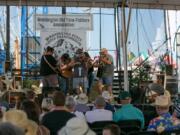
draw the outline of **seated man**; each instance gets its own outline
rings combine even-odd
[[[96,98],[95,103],[95,109],[91,111],[86,112],[85,116],[87,121],[87,122],[92,123],[98,121],[112,121],[112,116],[113,116],[111,111],[107,110],[104,109],[104,108],[106,104],[104,98],[101,96],[100,96]]]
[[[89,106],[87,106],[88,100],[88,96],[84,93],[82,93],[78,95],[77,99],[77,103],[75,107],[75,111],[81,112],[85,114],[87,111],[91,111],[90,110]]]
[[[147,99],[146,100],[147,103],[149,103],[153,104],[154,103],[157,96],[163,95],[167,96],[170,100],[171,98],[171,96],[168,90],[165,90],[160,84],[156,83],[152,83],[148,85],[145,95]]]
[[[76,103],[75,99],[71,96],[68,96],[66,97],[65,106],[68,110],[70,112],[73,114],[74,114],[78,117],[84,120],[85,120],[85,117],[83,113],[75,110]]]
[[[156,97],[155,103],[156,107],[156,111],[159,116],[150,121],[149,125],[147,130],[150,131],[158,131],[156,132],[160,133],[164,131],[169,131],[177,129],[180,129],[180,121],[176,118],[171,116],[171,114],[169,112],[170,101],[168,97],[168,96],[161,95],[161,96]]]
[[[113,120],[116,122],[122,120],[139,120],[141,123],[141,128],[144,128],[144,116],[142,112],[142,111],[135,107],[131,104],[131,96],[129,92],[125,91],[124,91],[120,93],[119,97],[118,97],[122,105],[122,107],[115,112],[113,116]]]
[[[42,117],[42,125],[43,125],[49,129],[50,130],[50,134],[53,135],[57,135],[57,131],[62,128],[62,127],[66,125],[67,121],[72,118],[76,116],[75,115],[67,111],[68,110],[64,107],[65,103],[65,97],[63,93],[59,91],[55,91],[53,94],[53,102],[54,106],[51,110],[51,111],[46,114]]]

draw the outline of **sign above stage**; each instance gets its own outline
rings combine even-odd
[[[65,15],[34,15],[34,28],[37,30],[64,30],[68,29],[77,30],[93,30],[92,19],[92,15],[90,14],[77,15],[71,14],[67,14]]]

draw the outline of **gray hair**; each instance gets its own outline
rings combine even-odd
[[[76,106],[76,102],[74,98],[72,96],[68,96],[66,97],[65,106],[68,108],[72,108]]]
[[[106,105],[105,99],[101,96],[98,96],[95,101],[95,105],[103,107]]]

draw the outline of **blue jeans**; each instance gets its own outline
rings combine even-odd
[[[93,72],[89,74],[88,77],[88,83],[87,94],[89,94],[93,84],[94,79],[94,75]]]
[[[108,76],[106,77],[102,77],[101,80],[102,80],[102,84],[109,86],[112,86],[113,81],[113,77],[112,76]]]
[[[59,86],[60,90],[62,90],[66,96],[67,93],[67,83],[66,78],[60,77],[59,78]]]

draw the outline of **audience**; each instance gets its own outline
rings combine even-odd
[[[87,105],[88,101],[88,98],[86,94],[85,93],[81,93],[78,97],[77,102],[77,106],[76,104],[75,110],[81,112],[85,114],[87,111],[90,111],[90,109]]]
[[[119,97],[118,97],[122,105],[122,107],[115,112],[113,116],[113,120],[116,122],[120,121],[121,120],[139,120],[141,123],[141,128],[144,128],[144,116],[142,112],[142,111],[135,107],[131,104],[131,96],[129,92],[125,91],[124,91],[120,93]]]
[[[104,98],[102,96],[98,96],[95,101],[95,109],[91,111],[86,112],[85,116],[87,121],[87,122],[92,123],[98,121],[112,121],[112,119],[113,115],[111,111],[107,110],[104,109],[104,108],[106,104]]]
[[[75,118],[70,119],[67,123],[58,133],[58,135],[95,135],[95,134],[88,126],[86,122],[85,120],[84,122],[84,120],[77,117],[73,117]]]
[[[103,135],[120,135],[121,133],[121,131],[119,126],[114,124],[110,124],[110,125],[105,126],[103,130]]]
[[[168,96],[161,95],[161,96],[156,97],[155,103],[156,107],[156,111],[159,116],[150,121],[149,125],[147,130],[150,131],[158,131],[156,132],[160,133],[164,131],[169,131],[177,129],[180,129],[180,121],[176,118],[172,116],[169,112],[170,101]]]
[[[70,112],[76,115],[76,116],[85,120],[85,117],[83,113],[75,110],[76,103],[73,97],[69,96],[67,96],[66,99],[65,105],[66,107],[69,111]]]
[[[50,131],[50,134],[52,135],[56,135],[58,130],[59,130],[64,126],[65,126],[67,121],[72,118],[76,116],[75,115],[69,112],[68,111],[64,106],[65,104],[65,96],[62,92],[58,91],[55,91],[53,94],[53,102],[54,106],[49,113],[45,114],[43,118],[42,119],[42,124],[47,127]]]

